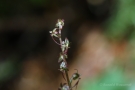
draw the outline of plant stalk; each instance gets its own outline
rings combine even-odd
[[[68,70],[65,70],[65,73],[67,81],[69,88],[71,88],[71,84],[70,81],[68,73]],[[59,42],[60,40],[60,46],[61,44],[62,45],[62,39],[60,35]],[[61,30],[59,28],[59,33],[61,36]],[[62,50],[62,46],[61,47],[61,51]],[[71,90],[73,89],[69,89]],[[62,52],[63,54],[63,51]]]
[[[66,77],[69,87],[70,88],[71,88],[71,84],[69,78],[68,72],[69,71],[65,70]]]

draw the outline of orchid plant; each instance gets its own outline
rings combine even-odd
[[[60,65],[60,69],[59,69],[62,74],[63,77],[66,82],[67,83],[61,83],[59,88],[57,89],[60,90],[73,90],[74,87],[76,87],[76,89],[80,79],[80,73],[79,75],[78,70],[76,69],[74,70],[77,70],[77,72],[72,75],[70,79],[68,72],[69,71],[66,59],[68,58],[67,54],[69,47],[70,49],[69,44],[70,44],[68,39],[66,37],[64,41],[62,40],[61,36],[61,32],[64,25],[64,20],[62,19],[58,19],[57,24],[56,22],[56,27],[51,31],[49,31],[50,34],[55,43],[59,45],[61,49],[60,55],[58,61],[58,62]],[[72,81],[75,80],[76,80],[76,82],[72,87]]]

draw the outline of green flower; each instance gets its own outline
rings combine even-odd
[[[58,62],[62,62],[60,61],[65,60],[66,57],[67,59],[67,55],[65,54],[60,53],[60,56]]]
[[[53,36],[58,37],[58,33],[57,30],[56,32],[57,28],[55,28],[51,31],[48,32],[52,35],[50,36]]]
[[[69,41],[66,37],[65,42],[65,48],[68,49],[69,47]]]
[[[75,80],[78,79],[80,76],[78,73],[74,73],[72,76],[74,81]]]
[[[61,47],[63,52],[69,48],[69,41],[66,37],[65,41],[62,41],[62,43]]]
[[[58,19],[57,24],[56,22],[56,27],[59,27],[59,30],[60,28],[61,30],[64,25],[64,20],[62,19]]]
[[[64,56],[61,52],[60,55],[58,62],[62,62],[60,61],[64,60],[65,57]]]

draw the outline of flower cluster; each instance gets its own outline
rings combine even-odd
[[[51,35],[54,41],[59,45],[60,45],[62,52],[61,51],[60,56],[58,62],[61,63],[60,66],[60,71],[65,71],[66,68],[67,70],[67,64],[66,60],[67,56],[67,52],[69,47],[69,41],[66,37],[64,41],[62,41],[61,35],[61,31],[64,25],[64,20],[62,19],[58,19],[57,23],[56,24],[56,28],[55,28],[51,31],[50,32]],[[59,42],[56,41],[55,38],[58,38],[59,40]]]
[[[67,55],[68,50],[69,48],[69,44],[70,44],[68,39],[66,37],[64,41],[62,40],[61,36],[61,32],[64,25],[64,20],[62,19],[58,19],[57,24],[56,22],[56,27],[51,31],[49,31],[50,34],[52,38],[56,44],[60,45],[61,50],[60,55],[58,61],[60,64],[60,69],[58,69],[62,72],[63,78],[67,81],[67,85],[66,83],[60,85],[59,90],[72,90],[73,87],[74,89],[75,85],[77,87],[80,77],[80,74],[79,76],[78,72],[73,74],[71,78],[69,80],[68,70],[67,63],[66,59],[68,58]],[[74,86],[71,85],[73,80],[77,80],[77,81]],[[58,38],[59,40],[60,41],[57,40]],[[66,76],[66,80],[65,78]]]

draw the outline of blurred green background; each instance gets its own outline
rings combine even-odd
[[[64,19],[65,23],[62,33],[62,38],[67,37],[71,43],[70,49],[68,53],[69,57],[68,59],[69,67],[72,74],[74,69],[79,69],[78,70],[81,75],[81,79],[77,89],[80,90],[135,90],[135,0],[0,0],[0,90],[57,90],[61,81],[62,77],[59,71],[58,72],[59,66],[57,62],[59,55],[60,50],[58,46],[54,43],[49,34],[49,31],[54,29],[57,19]]]

